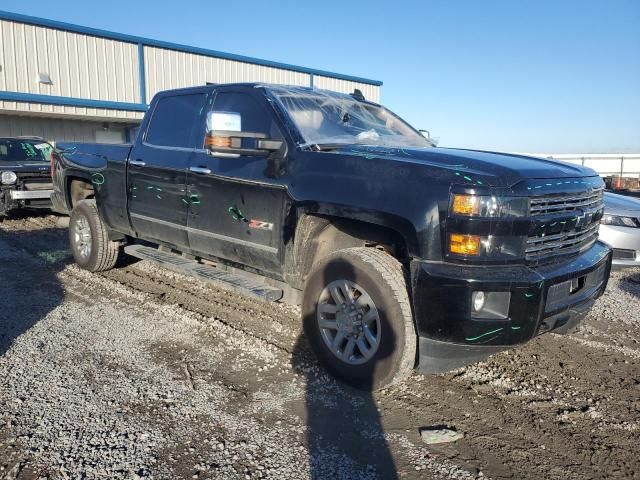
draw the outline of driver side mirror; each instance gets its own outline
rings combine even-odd
[[[239,156],[243,155],[254,156],[264,156],[280,150],[283,147],[284,141],[269,139],[264,133],[246,132],[241,131],[241,119],[240,114],[233,112],[226,112],[212,111],[207,113],[206,126],[206,133],[204,141],[205,149],[211,154],[221,154],[224,156]]]

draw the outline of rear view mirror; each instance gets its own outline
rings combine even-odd
[[[241,121],[240,114],[232,112],[220,112],[212,111],[207,114],[207,129],[204,141],[205,149],[212,154],[219,153],[227,155],[249,155],[254,156],[267,155],[273,152],[279,151],[283,145],[283,141],[270,139],[265,134],[252,132],[245,132],[241,131]]]

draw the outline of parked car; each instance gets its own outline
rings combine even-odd
[[[640,267],[640,200],[608,192],[604,193],[605,210],[599,230],[600,239],[610,245],[613,250],[613,266],[618,267]]]
[[[67,153],[54,162],[54,203],[57,209],[71,211],[69,231],[71,249],[78,265],[93,272],[113,268],[120,251],[266,299],[301,303],[305,335],[322,363],[335,375],[352,384],[379,387],[402,380],[417,366],[424,372],[440,372],[464,365],[549,331],[565,333],[580,322],[608,282],[612,251],[596,237],[603,210],[603,180],[590,168],[523,156],[479,151],[433,148],[419,132],[382,106],[365,100],[359,91],[349,95],[306,88],[256,84],[233,84],[165,91],[154,96],[134,145],[59,144]],[[160,246],[152,249],[139,240]]]
[[[13,137],[9,138],[0,138],[0,220],[16,209],[25,208],[51,208],[50,198],[52,190],[50,167],[51,156],[54,149],[52,145],[39,137]]]

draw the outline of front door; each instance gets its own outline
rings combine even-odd
[[[189,203],[187,195],[187,171],[196,146],[196,133],[207,95],[203,93],[175,94],[160,97],[155,105],[148,127],[141,141],[137,142],[130,155],[127,178],[131,223],[138,236],[151,240],[157,240],[178,247],[188,247],[187,218]]]
[[[203,150],[193,155],[188,176],[188,189],[190,197],[190,209],[188,219],[189,240],[192,250],[235,262],[268,272],[281,272],[282,225],[286,199],[286,192],[282,178],[274,179],[269,177],[267,156],[251,156],[208,153]],[[266,134],[267,138],[280,140],[284,138],[276,123],[269,106],[261,95],[241,90],[223,89],[214,96],[212,108],[234,119],[232,127],[238,131]]]

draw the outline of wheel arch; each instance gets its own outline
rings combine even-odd
[[[95,190],[91,181],[89,174],[81,171],[71,171],[67,173],[65,181],[65,197],[67,201],[69,211],[71,211],[79,201],[96,197],[95,196]]]
[[[335,251],[348,248],[365,246],[378,248],[386,251],[405,264],[416,254],[417,244],[417,234],[408,221],[386,214],[358,212],[358,214],[352,214],[343,210],[326,209],[298,209],[294,221],[295,228],[293,238],[287,250],[288,255],[286,276],[299,288],[303,287],[311,267],[320,259]]]

